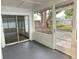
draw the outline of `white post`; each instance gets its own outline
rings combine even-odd
[[[52,28],[53,40],[53,49],[57,48],[55,47],[56,45],[55,33],[56,27],[56,14],[55,9],[55,5],[53,5],[52,10]]]
[[[73,10],[73,14],[72,25],[72,36],[71,47],[71,51],[72,59],[77,59],[77,39],[76,41],[77,37],[76,39],[77,35],[76,33],[77,31],[76,25],[78,23],[76,22],[77,20],[76,16],[78,15],[75,15],[79,12],[76,11],[77,6],[76,8],[77,4],[77,0],[74,0]]]
[[[32,14],[32,24],[33,32],[35,32],[35,28],[34,17],[34,11]]]
[[[29,38],[32,42],[33,38],[33,34],[34,30],[33,23],[33,11],[29,16],[29,24],[30,30],[29,28],[30,35],[29,33],[30,38]]]

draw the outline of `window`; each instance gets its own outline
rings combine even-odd
[[[66,10],[60,11],[60,12],[56,14],[56,26],[57,30],[59,30],[71,32],[72,30],[72,12],[73,14],[72,10],[74,9],[68,9]]]
[[[70,50],[71,46],[71,39],[72,25],[72,21],[73,9],[69,9],[69,8],[65,10],[63,10],[61,11],[56,14],[56,44],[57,46],[61,46],[65,48],[69,48]],[[64,43],[64,47],[63,45]]]
[[[34,14],[34,19],[35,27],[35,31],[44,33],[48,34],[52,34],[52,11],[51,10],[47,10],[39,13]]]

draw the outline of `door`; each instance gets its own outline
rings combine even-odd
[[[16,16],[4,15],[2,15],[3,23],[3,27],[4,31],[5,39],[6,44],[13,43],[13,42],[17,42],[18,41],[17,32],[16,20]]]
[[[24,16],[17,16],[18,28],[19,40],[20,41],[29,39],[29,32],[27,31],[26,33],[26,28],[27,30],[28,29],[28,25],[27,24],[27,28],[24,26],[26,26],[25,21],[26,23],[25,18]],[[28,20],[27,18],[26,20]],[[28,22],[27,21],[27,23],[28,23]]]

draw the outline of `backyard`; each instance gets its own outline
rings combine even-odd
[[[52,24],[53,26],[52,21],[52,11],[51,10],[48,10],[44,11],[42,13],[38,13],[33,16],[35,16],[34,20],[35,19],[34,21],[35,25],[35,30],[38,32],[40,32],[48,34],[52,34]],[[56,23],[55,27],[56,25],[56,30],[64,31],[67,32],[65,31],[70,32],[72,32],[72,13],[73,9],[66,9],[68,10],[63,10],[57,13],[56,14]]]
[[[70,31],[71,33],[72,30],[72,26],[70,25],[66,25],[61,23],[57,23],[56,26],[57,30],[66,31]]]

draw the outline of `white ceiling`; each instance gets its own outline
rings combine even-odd
[[[50,6],[52,4],[56,3],[60,3],[64,1],[72,1],[70,0],[2,0],[1,3],[2,6],[10,6],[23,8],[34,9],[32,10],[37,9],[38,10],[39,9],[43,9],[45,6],[45,8]]]
[[[45,4],[51,1],[52,0],[3,0],[1,1],[2,5],[9,6],[17,7],[28,8],[33,8],[44,5]]]

